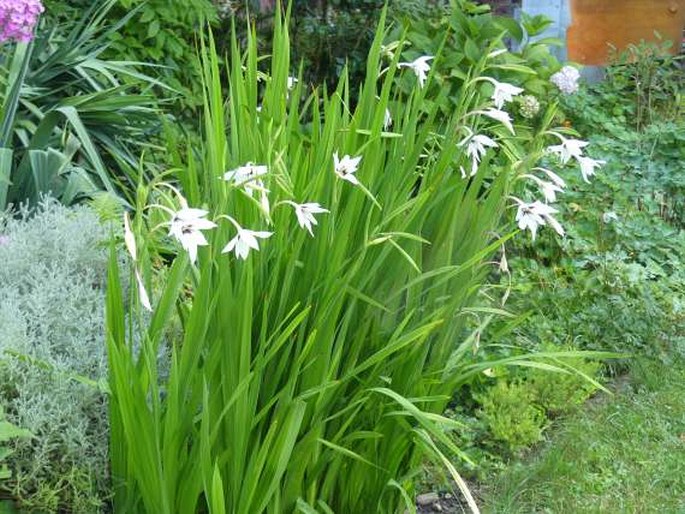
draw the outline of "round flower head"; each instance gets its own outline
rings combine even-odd
[[[580,77],[579,71],[575,68],[571,66],[564,66],[560,71],[552,75],[550,79],[553,84],[557,86],[562,93],[567,94],[572,94],[578,91],[579,86],[578,82]]]
[[[526,95],[520,98],[520,102],[519,111],[522,117],[526,119],[531,119],[535,117],[539,113],[540,109],[540,104],[538,100],[535,96],[530,95]]]
[[[33,38],[33,32],[40,14],[45,10],[40,0],[0,0],[0,43],[9,41],[28,42]]]

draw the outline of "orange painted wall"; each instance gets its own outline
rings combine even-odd
[[[567,31],[567,47],[569,60],[588,65],[606,65],[609,54],[609,42],[619,49],[624,49],[631,43],[639,43],[642,39],[655,42],[654,30],[658,31],[663,38],[674,41],[673,49],[676,53],[680,48],[685,20],[685,0],[571,0],[571,23]]]

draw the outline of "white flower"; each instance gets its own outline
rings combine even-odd
[[[292,90],[299,81],[296,77],[290,77],[290,75],[287,79],[287,88],[288,90]]]
[[[490,108],[484,111],[476,111],[495,120],[503,124],[512,134],[516,134],[515,133],[510,115],[505,111],[498,109]]]
[[[580,88],[578,83],[580,76],[579,70],[571,66],[565,66],[559,71],[551,76],[550,80],[563,94],[573,94]]]
[[[524,89],[510,84],[501,82],[489,77],[483,77],[484,80],[491,82],[494,86],[494,91],[491,97],[497,109],[502,109],[505,103],[512,101],[514,97],[522,93]]]
[[[269,215],[270,207],[268,195],[269,191],[265,186],[262,180],[257,177],[268,174],[268,168],[264,165],[256,165],[248,161],[246,164],[223,174],[223,179],[232,183],[236,187],[242,187],[246,194],[253,199],[255,191],[260,193],[260,206],[267,216]]]
[[[618,220],[618,216],[616,212],[612,211],[608,211],[608,212],[603,213],[602,218],[604,223],[607,224]]]
[[[127,211],[124,214],[124,239],[125,245],[134,262],[137,260],[137,251],[135,237],[132,231],[131,232],[129,217]]]
[[[540,181],[539,183],[540,189],[544,197],[546,202],[551,203],[556,202],[556,194],[563,192],[562,188],[552,182]]]
[[[135,271],[135,275],[137,283],[140,301],[142,306],[148,311],[152,311],[152,308],[148,294],[146,290],[141,276],[137,268]]]
[[[538,227],[548,224],[560,235],[564,234],[563,228],[552,215],[559,211],[548,205],[538,201],[531,203],[526,203],[517,199],[518,205],[518,210],[516,216],[516,220],[521,230],[530,230],[533,240],[535,239]]]
[[[193,208],[184,207],[173,215],[170,225],[170,229],[169,234],[177,239],[189,254],[192,263],[196,262],[197,255],[197,250],[198,246],[206,246],[208,243],[201,231],[215,228],[216,224],[206,219],[207,211]]]
[[[589,143],[585,141],[574,139],[567,139],[560,136],[562,140],[562,144],[548,147],[547,150],[558,155],[562,164],[567,164],[571,158],[581,159],[582,155],[582,149],[588,145]]]
[[[224,180],[232,183],[236,187],[244,187],[245,191],[251,196],[256,188],[255,186],[255,182],[259,177],[268,174],[268,167],[264,165],[256,165],[251,162],[247,162],[246,164],[235,169],[225,172],[223,176]]]
[[[392,117],[391,112],[387,107],[385,110],[384,118],[384,122],[383,126],[386,131],[392,126],[393,121]]]
[[[535,96],[531,95],[526,95],[521,97],[519,111],[522,117],[527,119],[531,119],[535,117],[539,113],[540,109],[540,104],[538,100]]]
[[[471,176],[475,175],[479,164],[482,158],[486,153],[488,148],[495,148],[499,146],[495,141],[488,136],[477,134],[466,138],[457,145],[461,147],[466,145],[466,149],[465,153],[472,159],[472,165]],[[466,175],[462,168],[462,176]]]
[[[565,189],[566,185],[564,180],[559,176],[555,173],[550,170],[545,168],[537,167],[532,170],[538,170],[544,172],[550,180],[560,187]]]
[[[595,169],[606,163],[605,161],[601,160],[595,160],[589,157],[578,157],[577,159],[580,165],[581,173],[584,181],[589,183],[589,177],[595,175]]]
[[[310,235],[314,236],[312,226],[319,224],[315,218],[314,214],[326,213],[330,212],[318,203],[313,202],[300,204],[290,201],[285,201],[294,208],[299,225],[309,231]]]
[[[417,77],[419,82],[420,87],[423,87],[427,78],[427,74],[430,70],[430,65],[427,63],[435,57],[426,55],[418,58],[411,62],[404,62],[398,63],[398,67],[410,67]]]
[[[362,156],[358,156],[353,158],[348,155],[344,155],[340,160],[336,151],[334,154],[334,170],[336,175],[343,180],[345,180],[355,185],[361,184],[354,174],[357,172]]]
[[[563,192],[563,186],[560,186],[558,183],[545,181],[533,175],[526,174],[521,176],[527,178],[528,178],[534,181],[539,187],[544,197],[546,202],[551,203],[556,201],[556,194]]]
[[[480,161],[487,151],[487,148],[495,148],[499,146],[495,141],[487,136],[478,134],[473,136],[462,141],[458,144],[461,146],[467,142],[466,154],[475,160]]]
[[[259,250],[258,238],[265,239],[269,237],[273,234],[272,232],[256,231],[245,229],[236,224],[236,227],[238,231],[237,235],[229,241],[222,251],[222,253],[229,253],[233,251],[238,259],[246,260],[251,249]]]

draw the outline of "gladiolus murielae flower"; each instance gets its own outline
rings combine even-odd
[[[566,164],[573,158],[579,159],[583,154],[583,148],[587,146],[589,143],[585,141],[574,139],[562,138],[562,144],[551,146],[547,149],[552,153],[557,154],[562,164]]]
[[[321,204],[313,202],[300,204],[290,201],[285,202],[294,208],[299,226],[304,228],[313,236],[313,231],[312,226],[318,224],[318,223],[314,215],[324,213],[330,212],[319,205]]]
[[[191,262],[195,262],[197,258],[197,250],[199,246],[206,246],[208,243],[202,231],[212,229],[216,227],[215,223],[206,219],[208,211],[194,208],[184,207],[174,214],[170,222],[170,227],[169,234],[178,240],[182,246],[189,254]]]
[[[513,134],[516,134],[513,126],[511,117],[508,112],[498,109],[489,108],[484,111],[477,111],[477,113],[482,114],[488,117],[497,121],[503,125]]]
[[[524,89],[510,84],[501,82],[489,77],[483,77],[482,79],[492,83],[494,87],[494,91],[491,97],[494,103],[496,109],[501,110],[506,103],[513,101],[513,99],[524,91]]]
[[[543,180],[536,176],[527,174],[525,174],[520,177],[523,178],[527,178],[531,180],[537,184],[545,199],[545,202],[552,203],[556,201],[556,194],[564,191],[563,186],[559,184],[559,182],[553,180],[549,181]]]
[[[580,165],[581,174],[585,182],[590,182],[589,177],[590,177],[596,174],[595,169],[600,167],[607,162],[600,160],[596,160],[589,157],[581,156],[576,159]]]
[[[459,143],[460,147],[466,146],[466,155],[472,159],[472,167],[470,175],[471,176],[475,175],[482,158],[485,156],[488,148],[497,148],[498,144],[494,140],[487,136],[479,134],[475,134],[466,138]],[[462,177],[465,173],[462,168]]]
[[[563,228],[553,216],[558,210],[544,203],[537,201],[530,203],[526,203],[517,199],[518,207],[516,218],[518,225],[521,230],[528,230],[531,232],[533,241],[535,239],[538,227],[549,224],[558,234],[563,236],[564,232]]]
[[[432,56],[422,56],[410,62],[402,62],[397,65],[400,67],[407,67],[411,69],[417,77],[419,84],[421,88],[424,86],[427,79],[427,75],[430,70],[430,66],[429,61],[435,58]]]
[[[246,260],[251,249],[258,251],[259,249],[259,243],[258,239],[265,239],[270,237],[274,233],[263,231],[256,231],[243,228],[236,224],[237,231],[237,235],[229,241],[222,251],[222,253],[227,253],[234,252],[237,258],[244,260]]]
[[[355,174],[357,172],[359,164],[362,158],[361,156],[354,157],[354,158],[348,155],[344,155],[342,159],[339,158],[337,152],[333,154],[334,162],[334,173],[341,179],[347,181],[355,185],[359,185],[360,183]]]

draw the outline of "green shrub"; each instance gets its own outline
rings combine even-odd
[[[24,210],[16,217],[5,216],[0,221],[0,343],[0,401],[6,408],[8,420],[31,431],[33,438],[13,441],[11,445],[13,452],[6,460],[14,472],[12,477],[1,485],[26,511],[51,513],[61,511],[88,514],[100,512],[109,495],[107,402],[98,385],[107,377],[107,363],[104,342],[104,294],[107,254],[102,242],[108,239],[109,231],[99,223],[96,215],[86,207],[70,209],[58,205],[56,201],[44,199],[34,211]]]
[[[212,0],[118,0],[111,14],[111,20],[119,19],[134,9],[137,13],[118,31],[111,35],[112,44],[106,55],[110,58],[136,61],[161,67],[156,69],[156,76],[177,92],[170,95],[167,91],[159,90],[158,95],[177,99],[175,114],[180,115],[183,108],[189,109],[188,114],[201,104],[201,71],[197,55],[196,39],[206,23],[213,23],[217,21],[217,12]]]
[[[563,348],[548,344],[542,344],[537,349],[543,357],[538,360],[542,367],[524,367],[505,370],[499,369],[491,374],[496,377],[495,385],[490,385],[488,379],[480,387],[480,392],[474,393],[479,416],[487,425],[488,433],[480,436],[482,445],[489,435],[504,444],[505,453],[528,447],[540,440],[543,429],[550,418],[571,411],[588,399],[598,388],[597,380],[601,367],[601,362],[580,355],[570,347]],[[547,369],[552,365],[556,370]]]
[[[601,369],[601,363],[596,360],[587,359],[582,357],[568,357],[557,360],[556,364],[567,370],[569,373],[554,372],[542,369],[532,368],[524,374],[527,385],[533,392],[536,404],[540,406],[548,415],[562,414],[572,410],[586,401],[598,388],[596,384],[592,382],[597,379]],[[560,349],[549,346],[542,348],[546,351],[559,351]]]
[[[438,65],[433,87],[442,92],[443,111],[447,113],[453,110],[463,84],[469,78],[464,71],[482,60],[494,42],[501,40],[509,41],[510,51],[503,54],[501,63],[489,70],[490,76],[502,81],[515,84],[525,88],[527,93],[539,98],[540,103],[545,103],[552,88],[548,78],[561,66],[547,45],[556,43],[548,39],[544,42],[531,41],[531,37],[540,34],[552,21],[543,17],[525,17],[518,21],[512,18],[493,14],[488,5],[480,5],[468,0],[452,0],[447,7],[441,4],[426,12],[426,8],[413,10],[408,9],[398,16],[400,22],[389,35],[389,41],[405,39],[412,44],[405,53],[407,58],[401,60],[410,60],[419,55],[433,55],[439,52],[445,57]],[[411,87],[411,81],[399,84],[405,91]],[[488,88],[488,84],[482,84],[483,90]],[[545,113],[544,104],[540,112]]]
[[[499,380],[495,385],[476,398],[480,405],[480,416],[487,424],[490,434],[497,440],[503,442],[508,450],[513,451],[530,446],[541,439],[543,429],[547,421],[544,409],[537,404],[535,390],[525,381],[515,381]]]

